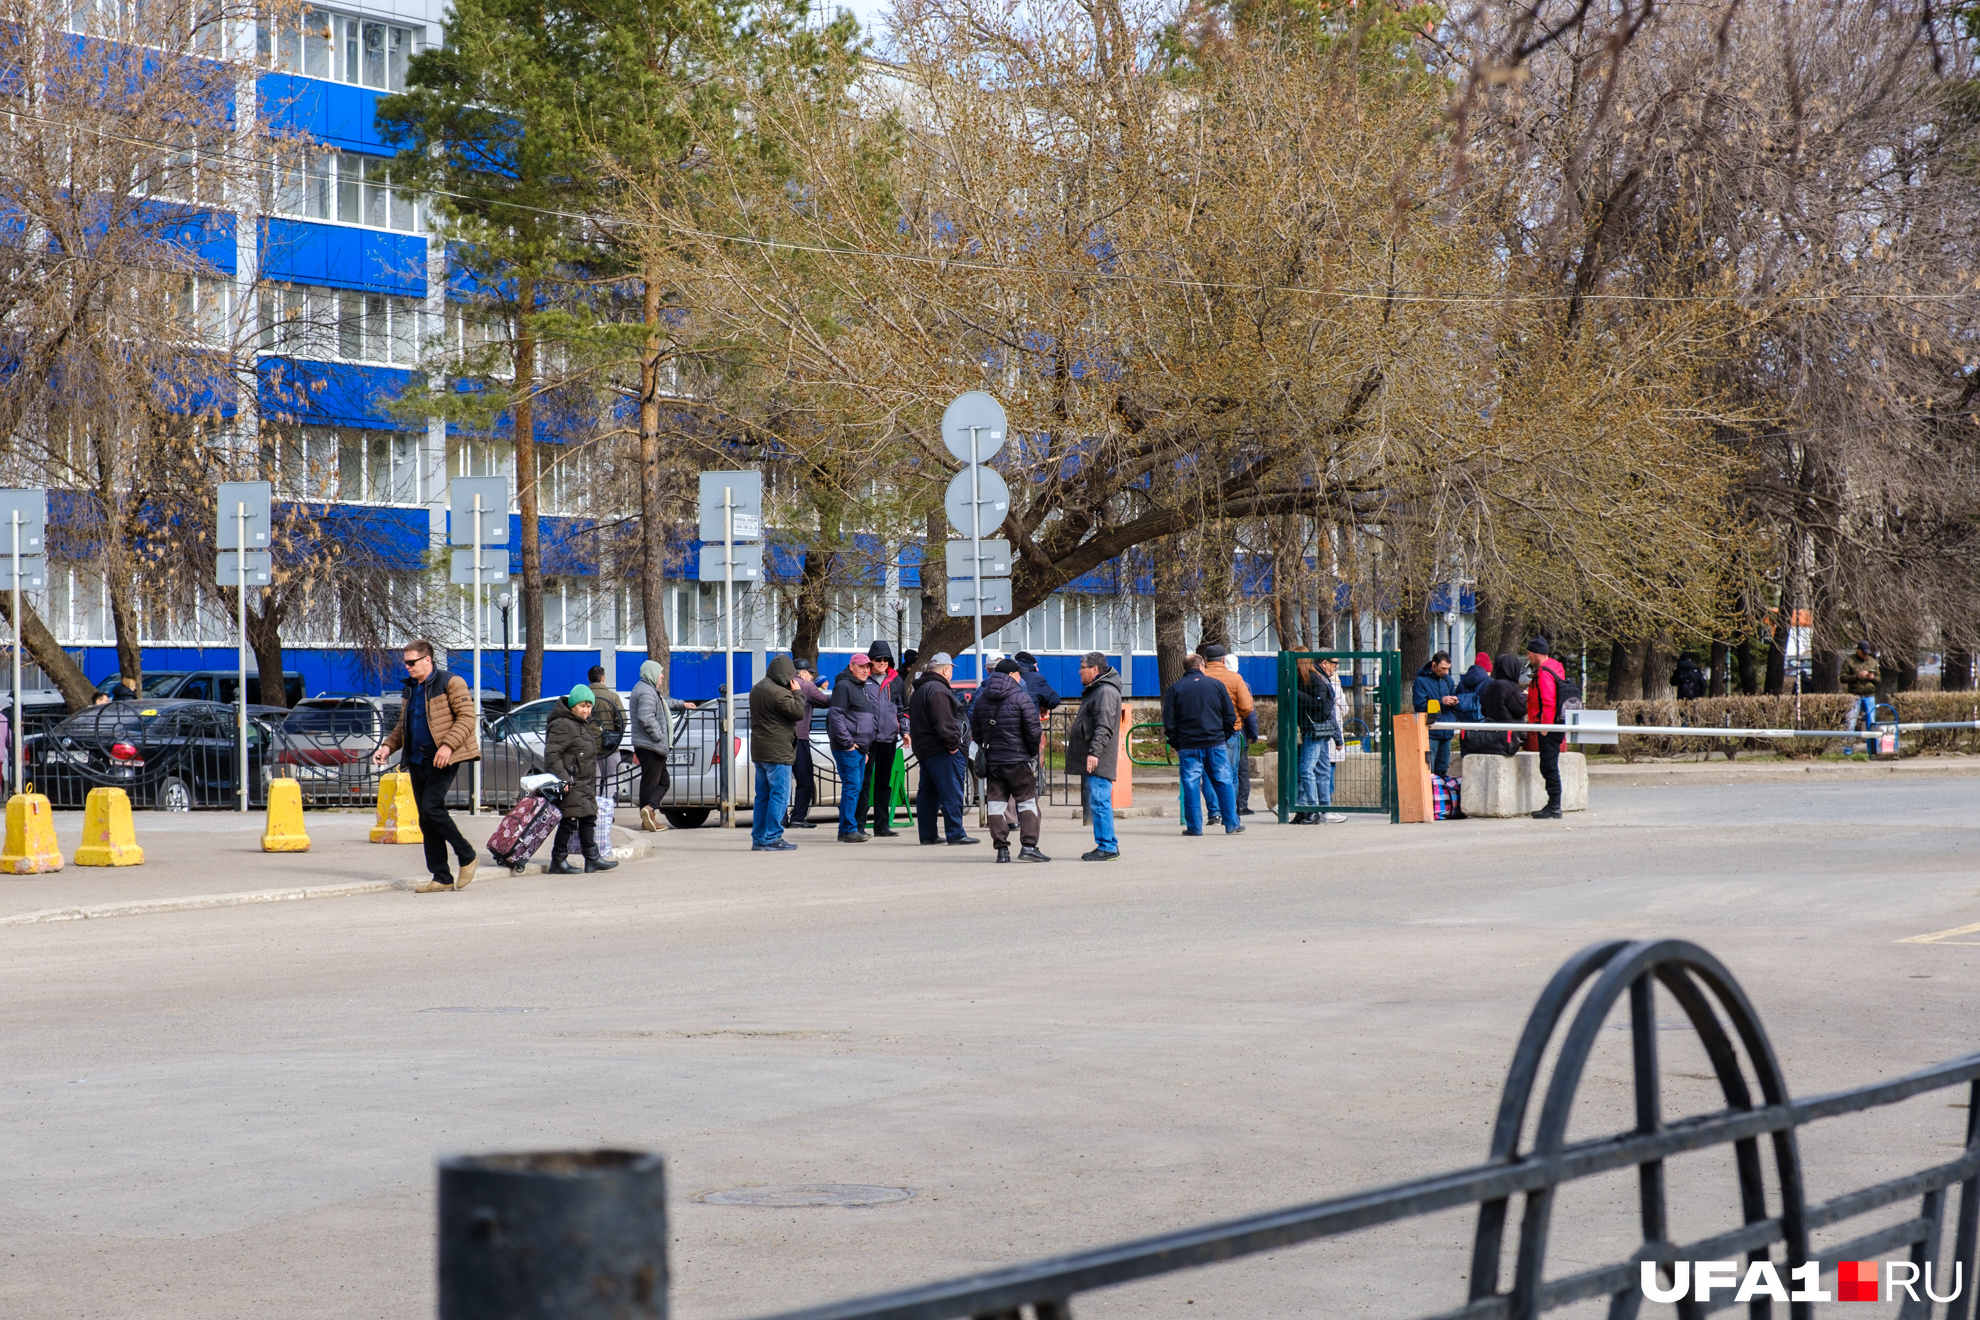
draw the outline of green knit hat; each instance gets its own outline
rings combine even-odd
[[[574,708],[578,704],[595,703],[596,699],[592,690],[587,684],[579,683],[572,688],[566,699],[567,705]]]

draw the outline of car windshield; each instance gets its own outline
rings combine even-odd
[[[153,674],[144,678],[142,692],[147,695],[157,695],[172,687],[186,676],[184,671]]]

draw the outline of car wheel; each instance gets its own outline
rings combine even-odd
[[[708,808],[694,809],[664,809],[663,813],[671,826],[680,829],[692,829],[701,827],[711,814]]]
[[[154,808],[161,811],[190,812],[194,807],[194,797],[189,787],[181,778],[169,776],[161,782],[154,796]]]

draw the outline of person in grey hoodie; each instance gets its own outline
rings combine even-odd
[[[640,666],[639,679],[631,691],[628,707],[631,743],[640,769],[638,800],[642,829],[653,831],[668,829],[660,804],[670,785],[667,760],[671,742],[671,716],[664,690],[664,671],[656,661],[649,659]]]
[[[1081,775],[1082,801],[1093,829],[1096,848],[1082,855],[1083,861],[1109,861],[1119,857],[1119,846],[1114,827],[1112,792],[1118,759],[1122,702],[1120,676],[1098,651],[1083,655],[1078,672],[1083,685],[1079,711],[1067,735],[1066,768]]]

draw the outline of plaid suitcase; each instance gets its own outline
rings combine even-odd
[[[532,794],[524,797],[498,825],[489,840],[488,847],[492,858],[515,874],[521,874],[530,858],[555,831],[562,820],[561,812],[553,803],[538,795]]]
[[[1433,819],[1441,820],[1462,818],[1461,797],[1462,780],[1457,777],[1440,776],[1432,774]]]

